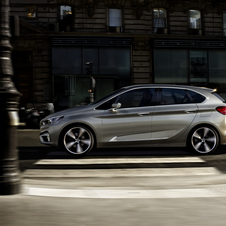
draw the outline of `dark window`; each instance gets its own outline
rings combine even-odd
[[[90,48],[89,47],[86,47],[82,48],[82,57],[83,61],[81,62],[82,64],[83,69],[82,74],[85,75],[87,74],[87,69],[86,71],[87,65],[86,66],[85,62],[91,62],[91,61],[93,62],[92,67],[92,73],[96,75],[97,74],[99,73],[99,63],[98,59],[99,53],[99,49],[94,47]],[[76,57],[81,57],[79,56],[78,56]]]
[[[226,36],[226,13],[223,13],[223,35]]]
[[[187,91],[190,95],[195,103],[202,103],[206,98],[200,94],[197,93],[193,91],[188,90],[190,91]]]
[[[13,51],[12,54],[12,59],[14,72],[14,76],[12,78],[18,91],[23,94],[22,95],[20,101],[21,106],[25,106],[28,102],[33,102],[33,94],[32,96],[33,90],[33,61],[32,52],[26,51]]]
[[[92,67],[93,75],[117,76],[124,79],[128,79],[130,75],[130,69],[131,65],[130,60],[130,48],[126,47],[104,47],[106,48],[100,47],[94,48],[68,47],[54,47],[52,50],[52,60],[53,74],[82,75],[86,75],[87,71],[86,70],[86,66],[85,62],[89,61],[93,61]]]
[[[198,10],[189,10],[189,27],[192,29],[201,29],[201,12]]]
[[[127,92],[119,96],[119,98],[115,101],[121,103],[121,108],[131,108],[138,107],[151,106],[153,102],[153,99],[154,89],[136,89]]]
[[[186,91],[182,89],[177,89],[163,88],[161,94],[160,105],[167,105],[178,104],[182,104],[193,103],[193,102],[190,98]]]
[[[177,83],[182,84],[186,84],[188,81],[188,52],[187,50],[177,49],[155,49],[154,52],[154,67],[155,79],[155,83],[171,83],[175,84]]]
[[[170,84],[183,84],[195,86],[203,86],[208,87],[217,88],[219,94],[226,100],[226,63],[225,65],[226,57],[226,51],[222,49],[185,49],[185,46],[184,49],[154,49],[154,83]]]
[[[109,26],[114,27],[122,26],[122,18],[121,9],[109,9]]]
[[[166,27],[166,10],[161,8],[154,8],[153,11],[153,32],[156,33],[164,34],[165,33],[164,30]]]
[[[111,97],[112,96],[114,96],[121,92],[123,92],[121,91],[125,89],[124,88],[120,88],[122,89],[117,90],[110,94],[91,103],[89,104],[92,105],[97,104],[103,101],[105,100],[103,99],[107,99]],[[96,108],[97,109],[105,110],[105,108],[101,106],[105,105],[106,101],[104,104],[103,102],[103,104]],[[111,99],[107,101],[107,102],[113,100],[114,98]],[[115,101],[114,101],[111,103],[115,103]],[[116,98],[119,96],[115,97]]]
[[[198,10],[189,10],[189,34],[192,35],[200,35],[202,34],[202,30],[200,29],[202,29],[201,16],[201,12]]]
[[[26,9],[27,14],[27,18],[36,18],[36,6],[27,6]]]
[[[73,17],[72,8],[71,6],[67,6],[61,5],[63,6],[59,6],[59,30],[64,32],[68,32],[72,31],[73,23]]]
[[[112,104],[117,102],[121,103],[121,108],[130,108],[139,107],[152,106],[154,103],[154,89],[151,89],[148,88],[144,89],[137,89],[126,92],[109,100],[95,109],[100,110],[106,110],[112,108]],[[116,93],[118,92],[117,90]]]
[[[109,100],[95,109],[99,110],[107,110],[112,108],[112,104],[116,102],[117,97],[114,98]]]
[[[99,48],[99,68],[100,74],[107,75],[119,75],[124,78],[128,77],[130,74],[130,50],[129,48],[121,47],[113,47],[115,48],[110,47],[106,47],[104,48]]]
[[[121,9],[111,9],[113,8],[109,9],[109,16],[108,20],[109,24],[108,23],[109,27],[109,31],[112,32],[121,32],[122,22],[122,13]]]
[[[190,57],[190,81],[191,83],[195,83],[206,84],[207,82],[208,67],[207,63],[208,59],[207,51],[205,50],[191,50],[189,51]]]
[[[226,75],[225,77],[226,71],[226,66],[225,62],[226,58],[226,51],[224,50],[219,50],[213,49],[215,50],[209,50],[208,53],[209,67],[209,82],[217,84],[218,86],[221,85],[226,84]],[[225,87],[224,88],[225,90]]]
[[[56,47],[55,46],[52,50],[52,69],[53,67],[52,73],[55,75],[71,75],[82,74],[82,57],[81,59],[82,53],[82,49],[80,48]]]

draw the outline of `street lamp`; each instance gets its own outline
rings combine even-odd
[[[10,43],[9,13],[9,0],[1,0],[0,3],[0,195],[8,195],[15,194],[19,193],[20,189],[20,179],[18,169],[17,139],[18,112],[19,93],[16,89],[12,81],[13,71],[11,59],[11,53],[12,47]]]

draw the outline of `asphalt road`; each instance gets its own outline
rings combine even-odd
[[[43,146],[24,146],[20,136],[19,149],[19,165],[22,181],[21,194],[10,196],[0,196],[0,225],[95,225],[99,226],[114,225],[159,225],[175,226],[184,225],[225,225],[226,215],[226,150],[224,146],[220,148],[219,152],[213,155],[203,156],[195,155],[182,148],[159,148],[101,149],[93,151],[83,159],[74,159],[69,155],[57,149]]]

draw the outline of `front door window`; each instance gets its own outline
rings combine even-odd
[[[131,108],[138,107],[151,106],[153,102],[153,99],[154,89],[136,89],[131,91],[130,91],[123,94],[117,99],[117,102],[121,103],[121,108]]]

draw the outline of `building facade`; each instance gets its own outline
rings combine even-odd
[[[219,93],[226,98],[226,1],[204,0],[71,0],[10,0],[10,7],[11,16],[19,17],[20,29],[20,37],[13,37],[11,42],[14,48],[12,55],[14,70],[14,80],[17,88],[23,94],[21,105],[28,103],[37,103],[54,102],[57,109],[71,107],[89,101],[89,91],[92,85],[90,77],[87,73],[87,67],[86,62],[92,62],[92,72],[96,82],[94,93],[95,100],[123,86],[134,84],[157,83],[185,84],[218,88]]]

